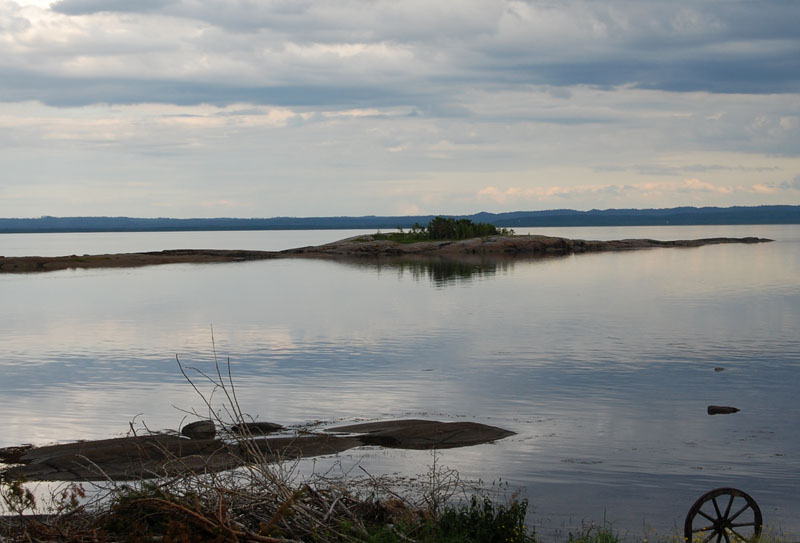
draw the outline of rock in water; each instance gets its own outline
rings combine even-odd
[[[39,447],[0,448],[0,457],[5,463],[12,461],[16,465],[0,469],[0,480],[57,481],[133,480],[180,475],[188,472],[209,473],[232,469],[251,462],[279,462],[289,459],[335,454],[363,445],[410,449],[439,449],[470,446],[495,441],[515,434],[509,430],[471,422],[443,422],[427,420],[394,420],[335,427],[324,433],[272,437],[242,438],[231,442],[215,439],[215,426],[213,420],[202,420],[184,426],[180,435],[156,434],[59,444]],[[271,423],[260,423],[265,432]]]
[[[726,414],[730,414],[735,413],[740,411],[740,409],[734,407],[726,406],[721,406],[709,405],[707,408],[708,415]]]
[[[391,448],[414,449],[441,449],[470,446],[495,441],[516,434],[511,431],[496,427],[473,422],[446,422],[409,419],[411,420],[396,420],[357,424],[330,428],[330,432],[357,434],[356,438],[366,445],[373,445]]]
[[[214,422],[211,420],[201,420],[186,425],[181,429],[181,434],[192,439],[213,439],[216,434],[216,430]]]

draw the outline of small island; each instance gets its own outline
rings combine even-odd
[[[755,237],[733,238],[722,237],[687,240],[662,241],[653,239],[587,240],[538,235],[517,235],[511,230],[484,223],[476,223],[466,219],[436,217],[426,226],[415,224],[410,230],[357,236],[322,245],[272,251],[198,249],[182,249],[147,252],[95,255],[0,257],[0,273],[24,273],[43,272],[67,269],[136,267],[161,264],[235,262],[283,258],[387,258],[404,256],[462,258],[489,257],[498,258],[521,257],[535,258],[607,251],[621,251],[665,247],[685,248],[727,243],[762,243],[774,240]]]

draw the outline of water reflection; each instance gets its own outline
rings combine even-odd
[[[0,345],[0,400],[5,418],[0,446],[119,434],[136,415],[153,428],[176,428],[184,409],[203,408],[176,369],[175,354],[188,365],[213,373],[210,325],[214,325],[217,353],[232,362],[240,400],[251,415],[285,424],[336,419],[419,417],[478,421],[510,428],[519,434],[498,444],[442,453],[441,461],[471,478],[502,479],[527,489],[536,518],[550,518],[554,523],[604,518],[604,509],[622,532],[639,533],[643,518],[668,530],[700,493],[716,486],[742,486],[770,511],[768,521],[800,530],[796,489],[800,484],[800,419],[795,417],[797,372],[800,368],[800,242],[782,241],[755,246],[734,245],[583,255],[544,260],[438,261],[408,259],[371,261],[277,260],[236,264],[157,266],[132,270],[73,270],[49,274],[0,277]],[[365,449],[347,454],[355,462],[373,463],[370,472],[424,473],[430,455]],[[731,416],[707,417],[708,404],[734,405],[743,411]],[[756,227],[740,234],[763,235]]]
[[[409,277],[418,282],[429,282],[438,287],[444,287],[471,282],[475,279],[489,278],[494,276],[498,273],[507,273],[514,267],[512,262],[495,259],[470,256],[462,258],[425,257],[422,256],[370,259],[346,259],[342,263],[356,268],[373,270],[379,273],[391,272],[397,274],[399,278]]]
[[[467,284],[475,280],[490,279],[498,275],[507,275],[513,272],[515,265],[527,266],[571,257],[568,255],[522,255],[512,256],[492,255],[494,256],[466,254],[458,256],[431,256],[419,255],[396,257],[367,258],[363,257],[347,258],[337,258],[334,263],[364,270],[372,270],[378,273],[392,272],[400,279],[408,277],[417,282],[428,282],[437,287],[444,287]]]
[[[417,281],[428,280],[438,287],[442,287],[470,281],[474,278],[481,278],[493,276],[498,272],[498,265],[495,261],[484,260],[474,263],[461,260],[450,260],[438,259],[433,261],[397,261],[378,265],[378,271],[387,266],[395,269],[400,276],[408,274]],[[510,264],[504,263],[505,270],[500,269],[507,272]]]

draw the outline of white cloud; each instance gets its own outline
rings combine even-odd
[[[479,190],[477,194],[477,198],[507,205],[514,209],[522,209],[519,207],[543,202],[550,203],[558,199],[569,199],[575,197],[594,197],[607,203],[612,199],[627,198],[635,199],[642,205],[653,200],[662,200],[667,201],[678,195],[690,195],[686,202],[694,202],[694,196],[708,194],[727,196],[740,194],[747,196],[758,195],[773,195],[779,192],[778,187],[760,183],[742,186],[730,186],[718,185],[695,178],[688,178],[681,181],[666,181],[625,184],[610,184],[532,187],[509,187],[502,189],[495,186],[488,186]]]
[[[136,3],[113,0],[62,0],[53,4],[0,0],[0,161],[7,193],[28,194],[21,200],[0,199],[0,214],[105,214],[108,205],[122,214],[152,215],[154,206],[172,205],[176,213],[211,213],[203,202],[240,202],[242,215],[391,213],[400,207],[439,212],[469,212],[486,203],[526,201],[595,208],[598,201],[635,208],[659,196],[679,203],[740,204],[772,197],[776,203],[798,197],[787,182],[798,170],[798,101],[800,44],[784,3],[716,5],[685,1],[638,4],[618,2],[478,0],[434,2],[345,0],[339,3],[225,0],[148,0]],[[64,185],[76,203],[66,208],[48,193],[28,192],[29,188]],[[152,198],[113,198],[115,189],[149,182]],[[620,189],[654,183],[650,191]]]

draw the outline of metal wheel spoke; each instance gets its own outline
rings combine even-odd
[[[716,543],[721,543],[722,538],[723,534],[722,532],[714,532],[718,534],[717,535]]]
[[[718,520],[707,514],[703,511],[702,510],[698,510],[698,514],[704,517],[708,520],[713,522]]]
[[[751,507],[749,503],[746,503],[739,511],[727,519],[730,521],[734,520],[745,511]]]
[[[717,502],[716,497],[712,497],[711,501],[712,501],[717,516],[717,520],[723,518]]]
[[[696,533],[705,532],[710,530],[714,530],[714,525],[710,525],[702,528],[692,530],[692,533]]]
[[[723,537],[724,536],[726,543],[731,543],[730,540],[727,530],[723,530],[722,533]]]
[[[742,527],[751,526],[755,527],[757,523],[753,522],[749,522],[745,523],[729,523],[730,528],[738,527]]]
[[[727,518],[731,510],[735,497],[732,493],[730,497],[728,504],[725,510],[724,517],[725,518]]]

